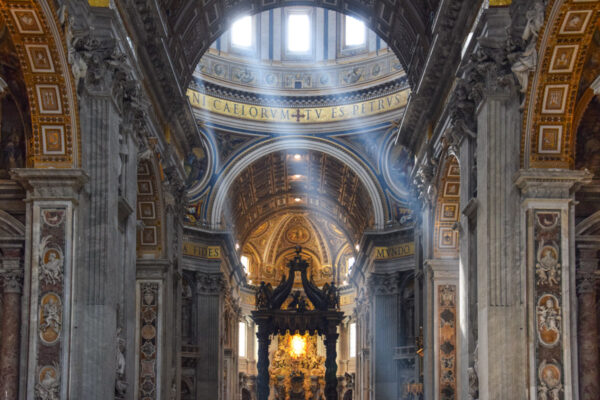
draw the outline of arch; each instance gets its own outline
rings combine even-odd
[[[230,162],[224,174],[220,179],[220,183],[215,188],[208,202],[210,221],[211,226],[215,229],[222,225],[221,217],[227,194],[231,186],[239,174],[256,160],[271,153],[291,149],[321,151],[345,164],[357,175],[369,194],[374,210],[374,229],[383,229],[385,219],[385,200],[380,186],[376,179],[358,159],[346,150],[329,142],[309,137],[302,137],[286,138],[278,137],[261,143]]]
[[[24,0],[19,2],[0,0],[0,23],[4,23],[16,49],[27,89],[32,127],[32,139],[27,146],[27,166],[35,168],[75,168],[80,166],[80,144],[78,108],[75,90],[68,62],[64,36],[53,7],[47,0]]]
[[[7,239],[24,239],[25,235],[25,226],[18,220],[7,212],[0,210],[0,240]]]
[[[600,27],[600,2],[556,0],[545,9],[547,14],[545,27],[538,43],[538,56],[539,62],[535,73],[530,82],[525,103],[526,116],[523,120],[522,157],[521,163],[524,168],[574,168],[576,127],[574,122],[577,102],[577,95],[585,61],[589,55],[589,49],[594,31]]]
[[[596,212],[577,224],[575,228],[575,232],[576,236],[593,235],[600,235],[600,211],[596,211]]]

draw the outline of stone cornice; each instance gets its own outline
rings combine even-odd
[[[26,201],[61,200],[67,200],[77,202],[80,191],[89,178],[82,169],[14,169],[10,171],[12,179],[19,181],[27,191],[27,196]]]
[[[521,191],[524,198],[539,198],[562,199],[567,199],[582,185],[591,182],[593,174],[586,170],[545,169],[527,169],[518,171],[514,178],[514,183]]]
[[[346,104],[354,102],[370,100],[379,97],[399,92],[405,90],[410,90],[405,76],[387,83],[364,89],[336,95],[316,96],[287,96],[263,95],[256,93],[241,91],[221,86],[195,78],[190,88],[205,94],[224,99],[249,104],[262,106],[281,107],[321,107]]]

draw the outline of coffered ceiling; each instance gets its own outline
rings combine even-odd
[[[352,239],[357,239],[369,227],[373,224],[373,210],[370,199],[364,186],[356,174],[347,166],[335,159],[323,153],[312,151],[290,151],[272,153],[254,162],[239,175],[229,194],[229,218],[236,230],[239,239],[242,243],[250,232],[267,218],[277,213],[295,210],[309,209],[338,221]]]

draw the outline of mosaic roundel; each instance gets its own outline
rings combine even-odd
[[[307,242],[310,238],[310,234],[307,228],[301,225],[297,225],[290,228],[286,231],[286,239],[290,242],[296,244],[303,244]]]
[[[206,135],[202,131],[201,143],[191,148],[185,157],[184,161],[185,179],[185,183],[190,201],[190,204],[197,202],[208,188],[208,184],[212,175],[214,164],[213,160],[215,160],[213,149],[210,145],[210,141],[206,140]]]
[[[409,181],[412,168],[414,164],[414,159],[403,145],[395,144],[394,135],[391,135],[381,159],[381,169],[385,178],[386,182],[396,195],[402,197],[406,197],[408,194]]]

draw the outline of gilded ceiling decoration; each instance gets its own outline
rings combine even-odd
[[[137,252],[139,258],[148,258],[149,255],[154,258],[158,258],[163,254],[164,244],[162,239],[164,226],[162,213],[164,208],[161,197],[160,188],[160,184],[154,167],[150,161],[143,160],[138,164],[137,181],[137,201],[136,220],[141,221],[142,227],[137,232]]]
[[[334,219],[306,210],[288,210],[275,215],[258,225],[249,235],[242,245],[242,254],[250,259],[250,267],[248,273],[248,278],[254,285],[263,280],[276,286],[287,273],[285,266],[294,257],[297,244],[302,246],[302,256],[309,261],[308,275],[313,278],[318,286],[333,281],[343,284],[347,274],[348,259],[354,256],[353,248],[351,240],[343,228],[338,225]]]
[[[574,119],[580,83],[586,62],[589,58],[594,34],[599,24],[600,1],[556,0],[550,2],[547,13],[544,34],[540,36],[539,62],[534,78],[530,83],[525,105],[526,115],[524,119],[523,154],[523,166],[528,167],[542,168],[546,167],[573,168],[575,152],[575,132]]]
[[[33,133],[27,144],[27,165],[31,167],[53,167],[66,168],[79,166],[79,158],[78,109],[64,42],[53,7],[44,0],[38,1],[16,1],[0,0],[0,30],[3,35],[8,35],[15,46],[27,90],[31,125]]]
[[[460,214],[460,170],[458,162],[454,156],[448,156],[441,173],[439,181],[437,203],[435,214],[434,237],[434,258],[457,258],[459,250],[458,232],[456,225],[459,220]]]

